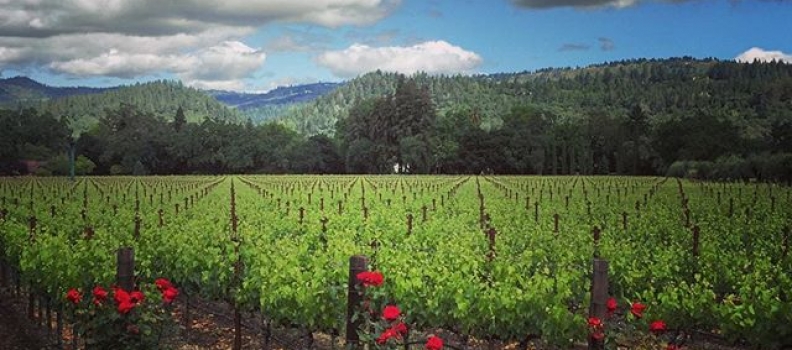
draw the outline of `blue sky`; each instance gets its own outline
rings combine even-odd
[[[435,74],[468,74],[525,71],[548,67],[579,66],[629,58],[661,58],[677,56],[712,57],[743,60],[783,60],[792,63],[792,1],[784,0],[341,0],[229,0],[221,2],[210,0],[8,0],[0,10],[0,71],[3,77],[26,75],[53,86],[104,86],[162,79],[178,79],[195,87],[263,92],[276,86],[323,81],[341,81],[378,68],[410,74],[420,70]]]

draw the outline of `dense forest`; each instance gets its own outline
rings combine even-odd
[[[275,123],[243,123],[225,108],[216,109],[209,101],[183,104],[168,101],[166,92],[129,99],[121,89],[98,94],[53,100],[35,110],[21,108],[0,113],[2,140],[10,146],[2,154],[3,172],[20,171],[19,160],[50,161],[45,164],[61,164],[73,124],[60,117],[68,115],[53,106],[70,106],[80,101],[104,111],[98,121],[74,141],[83,166],[97,174],[164,173],[290,172],[311,173],[466,173],[531,174],[653,174],[724,179],[792,180],[792,65],[678,58],[663,60],[636,60],[615,62],[578,69],[548,69],[532,72],[474,76],[413,76],[376,72],[359,77],[298,108],[293,108]],[[162,90],[182,90],[177,83],[157,83]],[[53,130],[52,136],[41,138],[33,130]],[[38,170],[42,173],[62,173],[52,166]]]
[[[179,107],[184,108],[188,121],[199,122],[209,115],[213,118],[237,122],[245,120],[239,112],[222,104],[202,91],[182,85],[180,82],[162,80],[147,83],[143,83],[111,89],[106,89],[99,92],[89,90],[82,94],[73,93],[59,98],[55,96],[40,96],[36,99],[27,99],[4,103],[13,108],[31,108],[57,116],[68,117],[69,125],[76,135],[96,127],[98,120],[104,116],[107,109],[116,109],[122,104],[131,104],[141,111],[166,118],[172,118]],[[37,91],[32,88],[28,91]]]

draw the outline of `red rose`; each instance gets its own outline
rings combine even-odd
[[[390,305],[385,307],[382,314],[384,319],[388,321],[392,321],[398,319],[400,315],[400,309],[396,306]]]
[[[602,320],[596,317],[590,317],[588,320],[588,325],[593,328],[601,328],[602,326]]]
[[[405,335],[408,333],[408,329],[405,323],[401,322],[399,323],[393,327],[394,330],[401,335]]]
[[[131,301],[131,297],[129,293],[124,290],[120,288],[115,288],[114,291],[114,299],[117,304],[120,304],[124,302],[129,302]]]
[[[143,293],[140,291],[134,291],[130,293],[130,301],[136,304],[143,302],[145,298]]]
[[[171,287],[163,291],[162,295],[163,297],[163,301],[167,304],[171,303],[178,295],[179,293],[177,289],[173,287]]]
[[[645,309],[646,309],[646,305],[643,304],[639,302],[635,302],[634,304],[633,302],[631,309],[631,313],[637,318],[642,318],[643,314],[642,314]]]
[[[432,336],[427,339],[425,346],[425,350],[440,350],[442,349],[444,344],[442,339],[436,336]]]
[[[607,311],[609,316],[613,314],[617,308],[618,305],[616,299],[612,297],[611,297],[607,300],[606,305]]]
[[[600,330],[601,331],[597,331],[591,334],[591,338],[596,341],[598,342],[602,342],[603,341],[605,337],[605,333],[604,332]]]
[[[119,313],[123,314],[127,314],[130,311],[135,307],[135,304],[130,301],[132,300],[125,300],[121,302],[120,302],[117,309]]]
[[[159,278],[155,280],[155,284],[160,291],[163,291],[167,289],[172,287],[172,285],[170,281],[164,278]]]
[[[356,275],[356,278],[362,283],[364,287],[370,287],[372,286],[377,287],[382,285],[384,278],[381,272],[377,271],[372,272],[364,271]]]
[[[376,341],[377,343],[381,345],[387,343],[388,340],[395,337],[399,337],[399,336],[398,332],[391,328],[385,330]]]
[[[93,290],[94,300],[95,304],[97,302],[101,302],[107,299],[108,293],[105,289],[100,286],[96,286]]]
[[[652,322],[649,327],[649,330],[653,333],[657,335],[661,334],[666,331],[666,326],[665,322],[661,320],[657,320],[657,321]]]
[[[82,298],[82,296],[80,292],[76,289],[72,288],[67,292],[66,297],[71,302],[76,305],[80,303]]]
[[[680,345],[678,345],[670,343],[667,346],[666,350],[681,350],[682,348],[682,346]]]

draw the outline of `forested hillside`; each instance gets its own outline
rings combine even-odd
[[[225,106],[210,96],[200,90],[184,86],[180,82],[168,81],[159,81],[122,87],[97,94],[76,95],[52,100],[22,104],[28,107],[32,107],[40,111],[49,113],[55,116],[67,116],[71,121],[70,125],[76,134],[87,131],[97,124],[99,119],[105,115],[108,109],[113,110],[124,104],[132,105],[141,111],[165,118],[173,118],[178,108],[183,108],[187,120],[191,122],[198,122],[207,117],[234,122],[240,122],[244,120],[238,112]]]
[[[54,135],[63,135],[61,116],[78,116],[71,126],[89,130],[77,139],[77,152],[93,162],[98,173],[157,173],[190,172],[199,173],[248,172],[455,173],[540,174],[602,174],[667,175],[714,179],[755,179],[771,181],[792,181],[792,65],[777,63],[755,63],[680,58],[663,60],[635,60],[610,63],[579,69],[549,69],[531,72],[474,76],[432,76],[420,74],[412,77],[375,71],[348,82],[302,107],[295,107],[275,124],[239,123],[238,111],[230,110],[206,94],[173,82],[159,82],[41,103],[38,110],[6,111],[2,116],[11,150],[2,156],[5,169],[19,169],[19,160],[45,160],[58,158],[68,140],[42,140],[34,134],[39,125],[50,125]]]
[[[15,104],[47,100],[57,98],[76,95],[94,94],[103,92],[114,88],[64,87],[53,87],[45,85],[26,77],[20,76],[10,78],[0,79],[0,106],[14,107]]]
[[[303,134],[333,133],[336,121],[345,118],[354,105],[364,100],[394,93],[399,81],[403,76],[399,74],[376,71],[354,79],[324,96],[318,98],[299,109],[292,110],[281,118],[281,122]],[[441,113],[447,110],[463,107],[478,111],[484,116],[484,124],[487,128],[491,120],[505,113],[518,101],[517,97],[499,90],[497,82],[487,76],[470,77],[466,76],[432,76],[424,74],[418,74],[411,77],[419,86],[427,87],[436,106]]]
[[[416,76],[412,79],[434,103],[437,117],[425,132],[427,155],[431,171],[564,174],[665,174],[670,170],[675,174],[724,178],[767,177],[792,167],[792,66],[781,63],[758,63],[748,64],[726,61],[675,58],[664,60],[634,60],[610,63],[579,69],[548,69],[530,73],[501,74],[485,76]],[[403,103],[381,102],[390,99],[404,76],[375,72],[356,79],[284,119],[284,123],[306,134],[332,132],[337,123],[361,105],[366,116],[358,125],[375,125],[381,134],[369,129],[369,141],[376,142],[380,135],[396,133],[380,123],[392,119],[393,111],[404,107]],[[397,156],[368,170],[385,169]],[[347,165],[354,161],[346,149]]]
[[[243,117],[257,123],[268,121],[288,114],[303,107],[306,103],[329,93],[342,84],[336,83],[314,83],[310,84],[278,87],[265,93],[243,93],[231,91],[207,91],[207,93],[222,103],[237,110]]]

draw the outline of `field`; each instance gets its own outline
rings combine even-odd
[[[618,301],[619,309],[606,329],[612,341],[629,342],[646,334],[648,321],[663,320],[669,330],[653,342],[660,345],[676,339],[702,337],[763,348],[792,346],[792,259],[788,255],[792,210],[792,189],[772,184],[712,183],[650,177],[290,176],[229,176],[221,177],[88,177],[72,182],[62,178],[0,178],[0,242],[6,264],[26,286],[58,304],[69,288],[113,284],[116,279],[116,250],[122,247],[134,247],[137,278],[146,282],[166,275],[184,294],[207,300],[222,300],[260,315],[275,327],[298,327],[314,334],[345,334],[350,256],[367,255],[371,270],[381,271],[386,281],[371,296],[379,308],[387,303],[398,304],[415,335],[442,331],[476,339],[496,339],[506,343],[526,343],[526,338],[537,338],[542,345],[567,348],[590,337],[587,324],[594,255],[608,261],[608,294]],[[648,306],[640,321],[630,315],[630,302],[640,302]],[[3,271],[4,284],[11,272]]]

